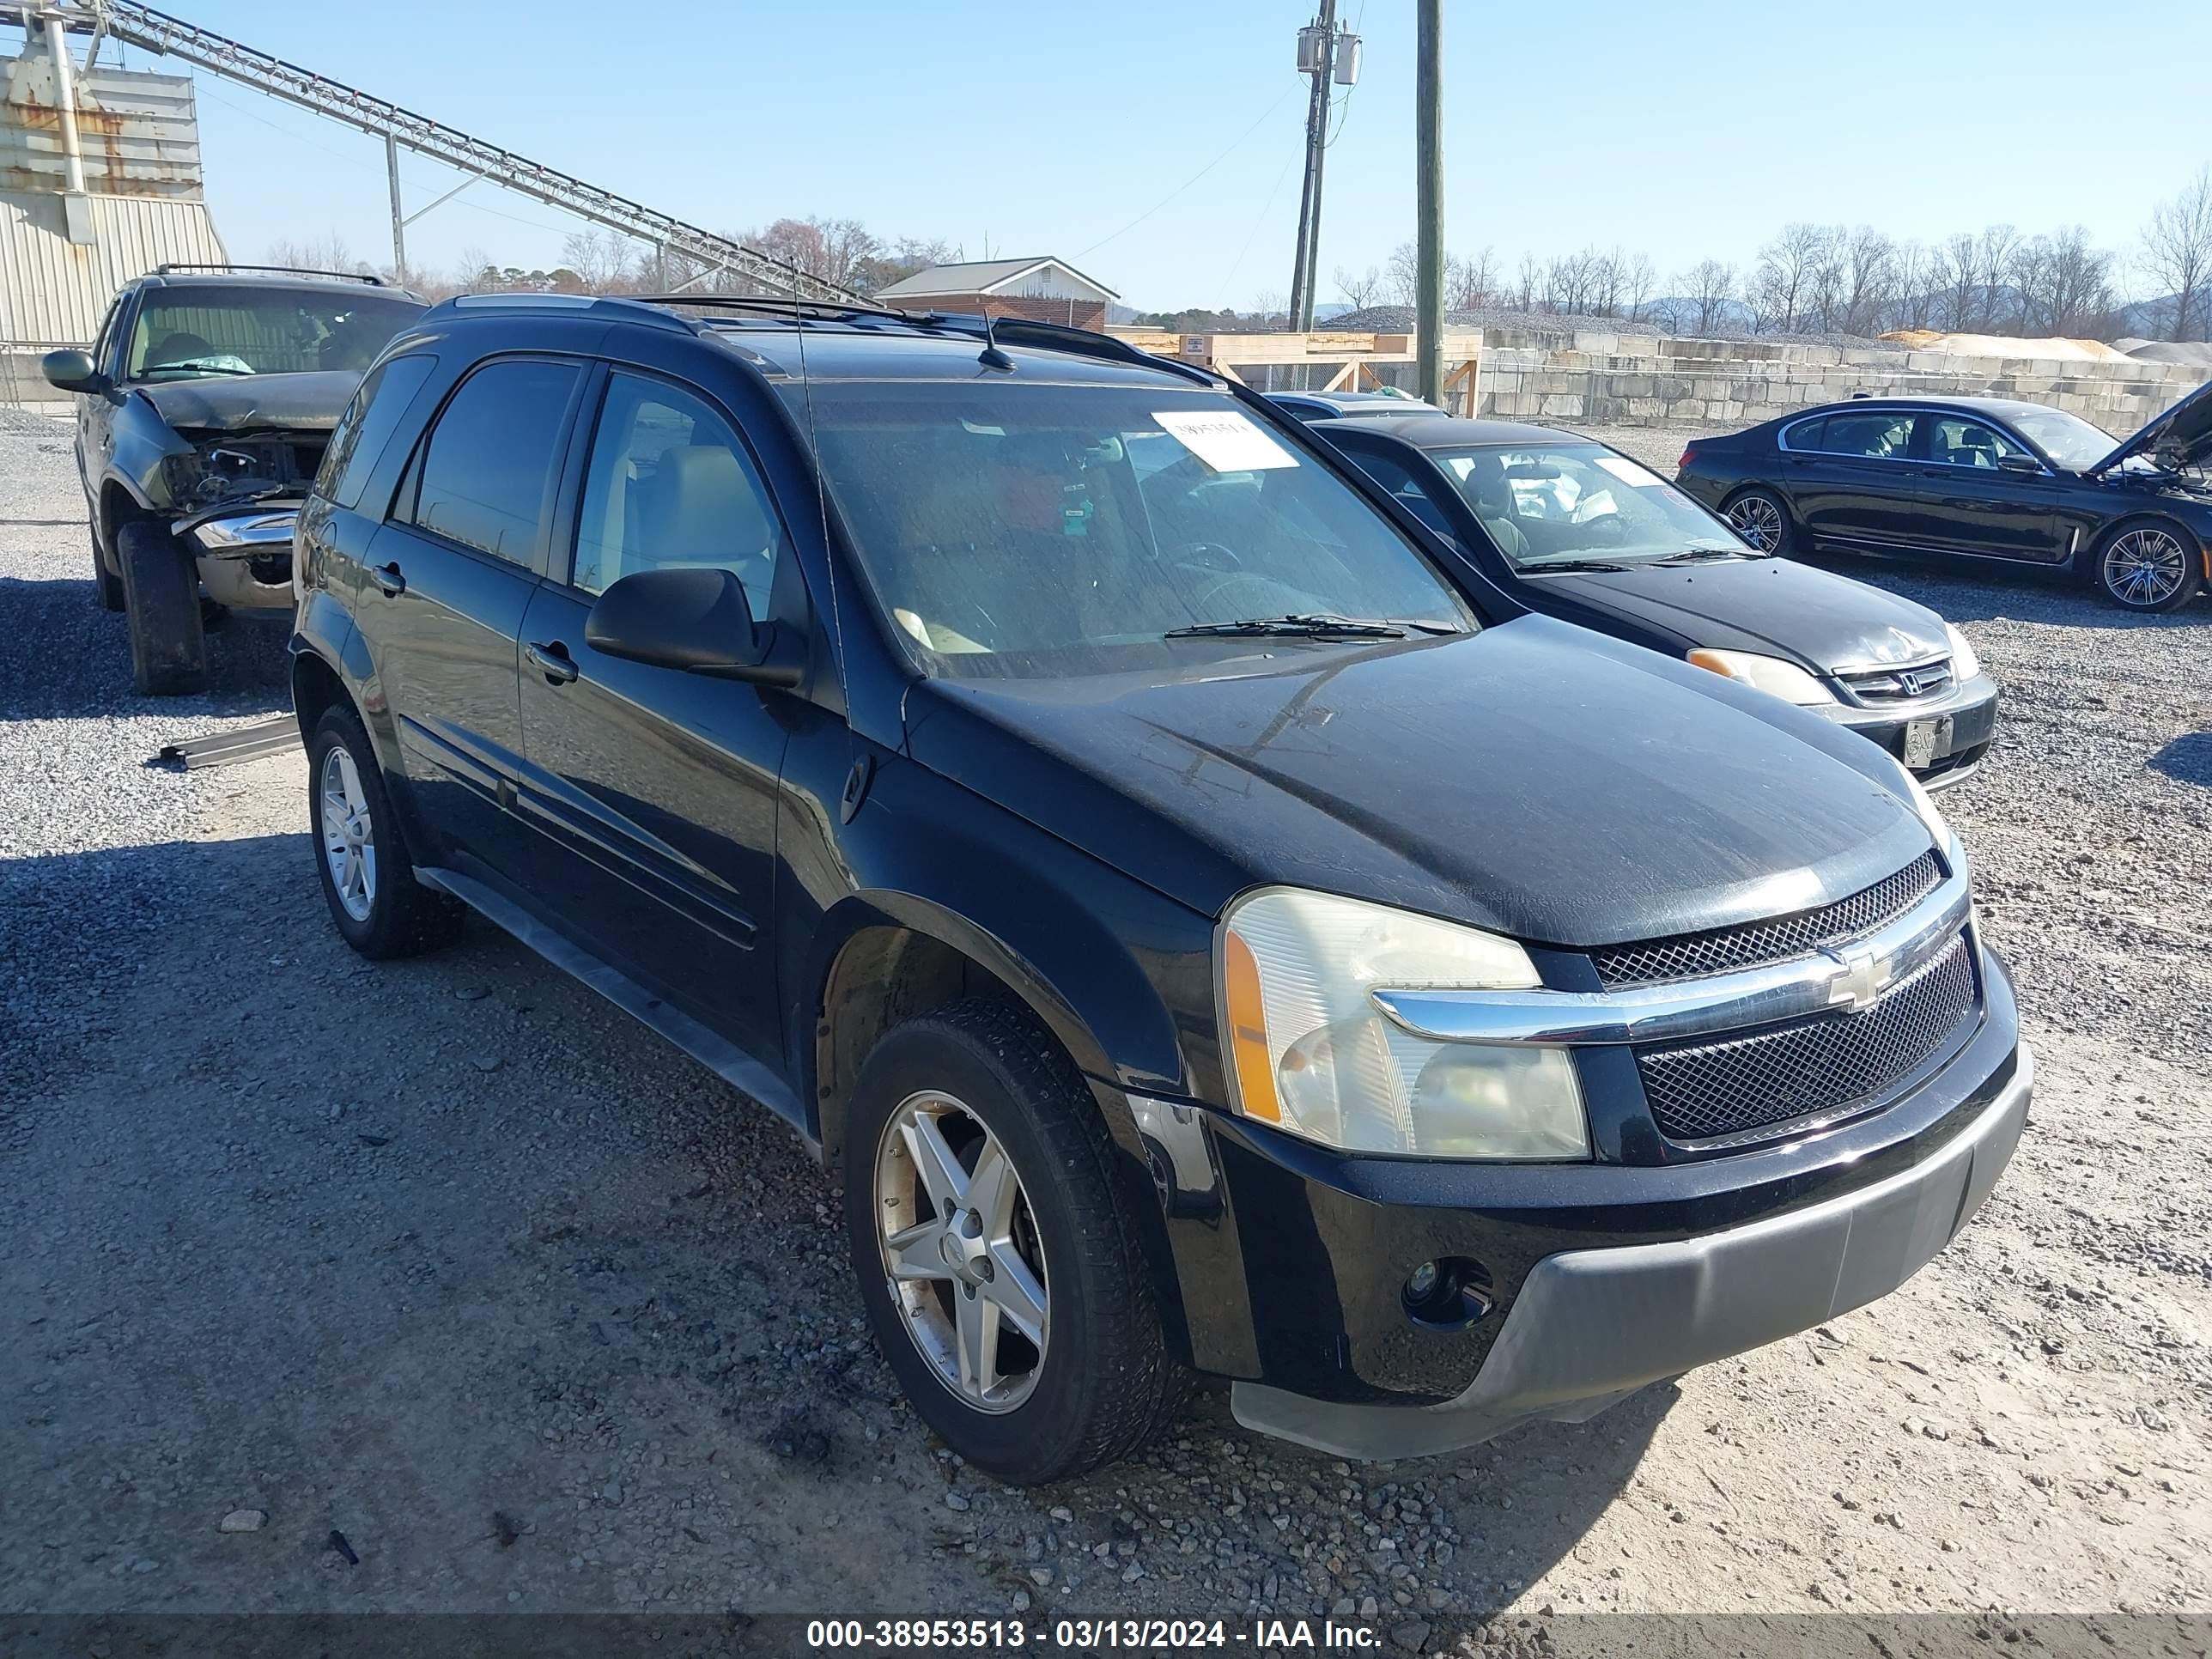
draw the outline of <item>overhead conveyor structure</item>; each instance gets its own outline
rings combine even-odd
[[[88,66],[109,39],[173,58],[385,140],[394,191],[395,256],[404,264],[396,156],[402,148],[629,236],[692,268],[694,274],[678,286],[708,290],[724,283],[739,289],[830,302],[861,303],[861,297],[781,260],[198,26],[129,0],[70,0],[58,4],[0,5],[0,15],[39,16],[92,38]]]

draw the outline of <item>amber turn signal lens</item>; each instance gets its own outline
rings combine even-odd
[[[1231,1058],[1237,1085],[1239,1104],[1245,1115],[1275,1123],[1282,1121],[1270,1058],[1258,964],[1249,946],[1232,932],[1224,937],[1224,990]]]

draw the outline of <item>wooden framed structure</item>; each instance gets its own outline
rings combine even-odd
[[[1108,331],[1139,349],[1201,365],[1258,390],[1332,392],[1376,390],[1392,383],[1377,373],[1377,367],[1415,364],[1414,339],[1412,334],[1322,331],[1246,333],[1180,333],[1117,325]],[[1447,330],[1443,340],[1444,407],[1453,414],[1473,416],[1478,405],[1482,331]],[[1294,367],[1304,371],[1294,381],[1277,371]],[[1326,370],[1317,385],[1314,374]]]

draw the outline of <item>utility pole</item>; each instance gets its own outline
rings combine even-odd
[[[1443,240],[1441,36],[1442,0],[1418,0],[1417,90],[1417,360],[1419,398],[1435,405],[1443,405]]]
[[[1310,76],[1311,86],[1306,128],[1304,178],[1292,276],[1290,319],[1292,330],[1304,331],[1311,328],[1321,204],[1322,160],[1326,145],[1331,80],[1336,41],[1335,0],[1322,0],[1315,22],[1298,33],[1298,68]]]
[[[403,216],[403,205],[397,143],[392,134],[385,134],[392,222],[392,234],[395,282],[403,287],[407,284],[408,278],[404,239],[405,219]]]

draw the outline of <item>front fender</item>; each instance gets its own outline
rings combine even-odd
[[[177,511],[164,463],[171,456],[192,454],[192,447],[180,437],[143,396],[131,393],[116,409],[112,421],[111,444],[106,471],[108,478],[120,484],[141,508],[167,515]]]

